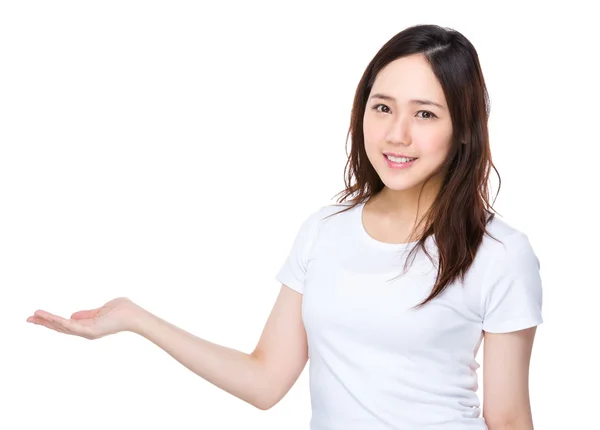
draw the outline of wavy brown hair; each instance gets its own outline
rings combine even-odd
[[[477,250],[487,232],[486,225],[493,217],[495,211],[489,201],[489,189],[488,182],[490,170],[494,169],[501,184],[499,173],[492,162],[488,134],[489,98],[476,50],[468,39],[455,30],[434,25],[416,25],[408,28],[393,36],[379,51],[368,65],[356,89],[348,134],[352,144],[344,172],[345,189],[336,195],[340,204],[348,199],[351,205],[337,214],[349,210],[374,196],[384,188],[384,184],[368,159],[366,154],[363,131],[363,121],[367,100],[377,75],[383,68],[396,59],[415,54],[422,54],[428,61],[443,90],[449,108],[453,130],[451,149],[442,167],[446,172],[441,188],[432,205],[415,228],[423,231],[409,257],[420,248],[432,259],[425,245],[428,237],[433,236],[438,251],[437,276],[435,284],[429,297],[415,307],[421,307],[442,293],[448,285],[459,279],[463,281],[466,273],[472,264]]]

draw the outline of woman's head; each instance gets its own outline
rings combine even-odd
[[[373,58],[365,71],[356,91],[350,132],[352,139],[352,154],[349,161],[360,169],[369,191],[376,193],[389,184],[391,189],[404,189],[421,184],[428,178],[441,176],[449,181],[454,177],[464,184],[468,179],[468,171],[486,164],[489,159],[487,124],[489,105],[487,93],[476,50],[463,35],[453,30],[433,25],[422,25],[407,28],[390,39]],[[411,166],[401,169],[390,168],[383,155],[387,152],[419,157]],[[392,97],[396,100],[373,98],[378,94]],[[421,103],[433,102],[442,106]]]
[[[490,169],[495,169],[491,159],[488,134],[489,100],[477,53],[472,44],[458,31],[433,25],[420,25],[407,28],[394,36],[380,49],[368,65],[357,87],[353,103],[349,133],[352,144],[345,171],[346,188],[341,193],[340,203],[350,197],[355,205],[383,191],[400,192],[423,189],[423,185],[434,186],[435,200],[418,225],[423,234],[418,240],[423,249],[428,236],[434,236],[439,253],[438,279],[431,295],[424,303],[434,298],[451,282],[464,275],[471,264],[493,210],[489,202],[488,183]],[[387,159],[389,153],[417,159],[407,164],[405,159]],[[403,165],[394,165],[394,160]]]
[[[425,56],[417,53],[395,59],[378,72],[370,89],[363,116],[363,131],[365,152],[370,163],[385,186],[393,191],[404,191],[416,188],[421,185],[429,178],[444,175],[443,164],[448,156],[452,145],[453,129],[450,112],[443,89]]]

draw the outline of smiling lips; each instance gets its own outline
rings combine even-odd
[[[389,152],[385,152],[384,155],[389,156],[395,157],[398,158],[418,158],[416,157],[412,157],[404,154]]]
[[[411,166],[419,158],[413,157],[408,157],[401,154],[385,153],[384,157],[389,167],[394,168],[406,168]]]

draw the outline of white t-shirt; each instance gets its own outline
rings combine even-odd
[[[419,310],[410,309],[430,295],[436,276],[436,269],[421,249],[407,273],[399,278],[411,244],[389,244],[375,240],[365,230],[362,221],[363,203],[348,211],[323,220],[328,215],[347,207],[348,203],[320,207],[303,221],[290,252],[276,276],[277,281],[303,294],[302,315],[309,347],[309,376],[312,411],[310,430],[384,430],[395,429],[486,430],[479,399],[477,370],[480,366],[475,359],[483,338],[482,330],[495,333],[516,331],[541,324],[542,290],[538,261],[526,235],[496,217],[488,225],[488,230],[500,243],[486,235],[463,284],[453,283],[440,295]],[[437,253],[430,237],[426,246],[436,261]]]

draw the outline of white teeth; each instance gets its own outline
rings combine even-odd
[[[388,155],[385,156],[390,160],[390,161],[398,163],[406,163],[415,160],[416,158],[395,157]]]

